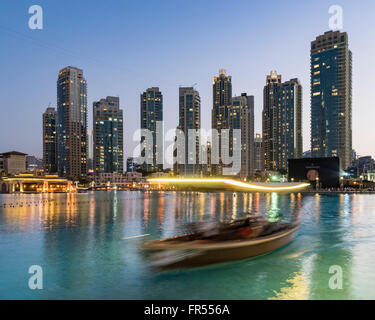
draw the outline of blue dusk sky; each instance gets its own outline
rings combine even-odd
[[[240,95],[243,91],[255,96],[255,132],[261,132],[261,112],[263,104],[263,88],[266,77],[273,68],[286,80],[299,77],[303,87],[303,124],[304,150],[310,150],[310,95],[309,56],[310,42],[318,35],[328,31],[329,7],[335,4],[343,6],[343,30],[349,33],[349,46],[353,53],[353,146],[359,155],[375,155],[374,122],[375,117],[373,80],[375,73],[374,49],[375,45],[375,0],[357,1],[297,0],[281,1],[195,0],[191,1],[173,0],[146,1],[108,0],[104,1],[82,0],[2,0],[0,10],[1,69],[0,86],[0,152],[15,150],[38,156],[42,156],[42,113],[49,104],[56,107],[56,82],[59,69],[69,65],[82,68],[88,84],[88,99],[89,127],[92,128],[92,102],[110,95],[119,96],[124,115],[125,156],[131,156],[136,143],[132,138],[140,123],[140,94],[145,88],[159,86],[164,96],[164,117],[166,129],[175,128],[178,122],[178,87],[195,85],[201,96],[202,127],[209,129],[211,124],[212,92],[212,80],[220,68],[224,68],[232,77],[233,95]],[[43,9],[43,30],[31,30],[28,26],[29,15],[28,10],[31,5],[40,5]]]

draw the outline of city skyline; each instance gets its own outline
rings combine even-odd
[[[258,0],[147,0],[143,1],[125,0],[3,0],[0,11],[1,65],[0,90],[0,257],[0,301],[119,300],[140,318],[186,318],[207,316],[237,318],[250,313],[249,303],[264,301],[326,301],[375,300],[375,256],[371,254],[375,238],[375,141],[372,130],[375,117],[372,78],[374,73],[375,0],[262,1]]]
[[[124,134],[125,158],[131,156],[137,141],[133,141],[132,134],[137,128],[138,109],[136,101],[142,91],[147,87],[158,86],[163,93],[166,129],[176,127],[178,116],[178,87],[198,83],[196,87],[202,99],[202,128],[210,128],[212,102],[212,78],[220,68],[225,68],[232,77],[233,97],[245,91],[255,96],[255,133],[261,132],[262,91],[258,89],[263,86],[264,78],[274,68],[287,79],[296,77],[300,79],[303,89],[303,151],[310,150],[310,118],[309,51],[310,43],[317,36],[328,30],[328,4],[319,1],[320,15],[315,16],[316,20],[313,25],[309,24],[291,36],[289,50],[278,46],[280,54],[271,56],[267,54],[259,61],[249,61],[235,51],[225,50],[211,56],[213,61],[203,68],[192,67],[193,61],[185,63],[190,69],[176,64],[177,52],[172,50],[169,65],[163,59],[158,68],[152,67],[146,73],[146,80],[141,81],[144,85],[140,85],[139,76],[149,65],[149,61],[144,65],[132,64],[134,69],[140,67],[139,71],[131,70],[125,71],[126,78],[118,83],[117,74],[113,81],[106,81],[107,76],[113,71],[113,66],[109,66],[109,60],[112,64],[117,59],[95,61],[98,67],[92,65],[95,54],[85,59],[86,53],[81,56],[68,50],[57,53],[53,45],[57,26],[51,26],[52,30],[48,30],[49,15],[56,15],[58,5],[46,4],[44,8],[46,19],[45,29],[38,33],[27,29],[26,23],[19,28],[15,27],[17,19],[22,19],[16,15],[13,22],[8,24],[9,30],[15,30],[15,33],[4,31],[11,48],[30,47],[30,59],[36,58],[34,64],[27,66],[25,74],[20,81],[20,85],[31,77],[43,78],[43,81],[30,82],[24,89],[27,96],[27,104],[22,97],[10,95],[13,83],[3,85],[6,94],[4,102],[10,109],[7,113],[0,133],[10,138],[0,141],[1,151],[16,150],[38,156],[42,156],[42,145],[40,141],[40,115],[50,103],[55,107],[54,88],[56,72],[67,65],[72,65],[83,70],[88,83],[88,105],[106,95],[120,96],[122,102],[121,107],[124,111]],[[353,147],[359,155],[374,155],[375,145],[371,138],[371,120],[373,112],[370,107],[371,99],[363,99],[369,92],[366,80],[373,66],[370,58],[365,59],[361,58],[367,51],[360,38],[359,26],[354,25],[351,16],[358,14],[358,10],[347,1],[341,1],[344,12],[344,29],[349,35],[349,44],[353,54]],[[268,46],[263,42],[264,34],[255,35],[257,28],[251,23],[247,32],[254,36],[252,45],[257,57]],[[19,114],[26,120],[25,129],[31,133],[26,136],[19,137],[15,128],[10,124],[12,119],[19,120]],[[207,62],[207,55],[196,56],[194,53],[191,60],[198,61],[198,67]],[[16,62],[9,54],[2,53],[3,60],[11,63],[5,66],[5,71]],[[237,30],[236,38],[245,34],[234,21],[229,31]],[[126,62],[116,64],[117,73],[123,72],[130,64]],[[253,6],[253,12],[259,12],[264,19],[266,11],[261,5]],[[302,17],[312,6],[301,4],[298,9]],[[371,19],[356,20],[358,25],[371,25]],[[8,5],[11,11],[22,9],[22,1],[16,5]],[[63,39],[61,46],[66,49],[70,40]],[[203,28],[203,38],[211,34],[207,28]],[[207,14],[207,4],[200,6],[202,13]],[[275,43],[278,43],[278,31],[273,30]],[[178,8],[177,4],[168,10],[169,14]],[[169,77],[155,71],[162,68]],[[92,40],[81,38],[82,45]],[[254,57],[254,53],[248,50],[248,58]],[[177,67],[176,73],[172,78],[169,74]],[[136,85],[129,82],[133,74]],[[237,3],[237,7],[247,7],[242,3]],[[277,14],[268,8],[270,16]],[[42,63],[41,58],[47,56],[46,63]],[[53,84],[44,81],[54,78]],[[23,54],[16,50],[16,58]],[[285,53],[290,53],[295,48],[295,52],[285,57]],[[62,59],[56,64],[56,55]],[[165,51],[170,44],[160,48]],[[220,10],[227,6],[220,3]],[[14,112],[21,103],[22,108]],[[21,39],[24,33],[28,39]],[[91,14],[99,14],[94,9]],[[164,4],[159,10],[166,9]],[[284,13],[283,19],[290,14]],[[35,39],[42,41],[41,46]],[[199,52],[207,45],[203,44]],[[88,122],[91,128],[92,118]],[[67,7],[72,4],[68,0]],[[156,24],[160,28],[164,24]],[[198,31],[194,28],[193,35]],[[182,24],[176,24],[180,29]],[[59,33],[56,39],[63,35]],[[211,14],[208,20],[213,19]],[[192,41],[192,37],[187,40]]]

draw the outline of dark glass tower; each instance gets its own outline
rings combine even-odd
[[[57,131],[58,171],[59,175],[74,180],[81,180],[87,178],[87,155],[88,151],[87,146],[87,84],[83,74],[83,70],[70,66],[63,69],[59,72],[57,83]]]
[[[329,157],[336,156],[340,158],[341,166],[344,169],[351,165],[352,151],[352,54],[348,47],[348,35],[344,32],[334,31],[329,31],[321,35],[311,42],[311,147],[312,157]]]
[[[57,148],[56,137],[56,117],[57,113],[55,108],[50,108],[49,106],[43,114],[43,166],[44,172],[49,174],[53,173],[57,173],[57,153],[56,146]]]
[[[154,172],[163,170],[163,135],[162,128],[158,127],[158,123],[161,124],[163,120],[163,97],[158,87],[152,87],[143,92],[140,97],[141,126],[141,129],[148,129],[152,136],[152,144],[147,142],[144,136],[141,137],[141,143],[146,144],[141,156],[146,157],[145,153],[146,151],[152,154],[152,163],[143,163],[141,166],[142,170],[149,172]]]
[[[94,130],[93,134],[94,146],[94,166],[95,174],[104,173],[123,173],[124,164],[123,153],[123,113],[119,105],[119,97],[109,97],[93,103],[93,126]]]
[[[302,158],[302,87],[298,79],[293,79],[283,83],[281,81],[281,75],[277,75],[276,71],[272,71],[266,80],[266,84],[264,88],[263,127],[263,134],[264,166],[265,170],[287,170],[288,166],[288,159],[298,158]]]

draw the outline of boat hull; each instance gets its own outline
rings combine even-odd
[[[224,243],[202,244],[185,244],[177,245],[169,244],[158,241],[146,243],[143,247],[146,251],[153,252],[154,256],[153,265],[160,269],[192,268],[244,259],[261,255],[278,249],[292,241],[296,234],[298,227],[260,239],[244,241],[229,241]]]

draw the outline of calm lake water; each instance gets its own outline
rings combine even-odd
[[[0,299],[375,299],[375,195],[324,195],[278,194],[170,192],[117,192],[113,191],[82,194],[29,195],[0,195]],[[197,269],[157,273],[150,268],[147,259],[139,249],[139,245],[142,241],[181,234],[184,223],[207,220],[225,221],[243,216],[244,212],[267,215],[271,219],[289,219],[292,215],[301,214],[302,224],[295,240],[288,245],[272,253],[251,259]],[[28,286],[29,277],[28,270],[31,265],[40,265],[43,270],[43,290],[31,290]],[[330,266],[340,266],[343,273],[343,289],[329,289]],[[127,239],[132,236],[150,234],[145,238]]]

